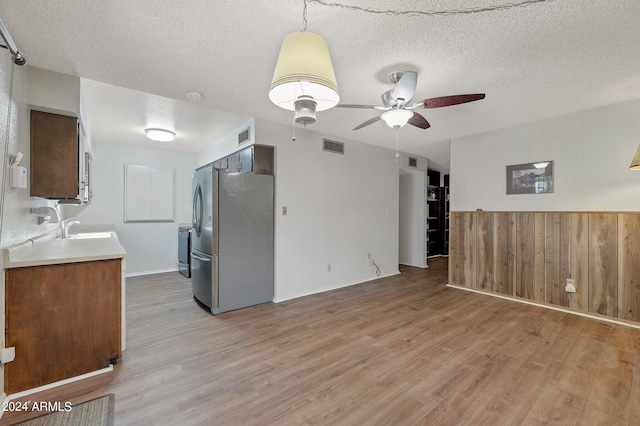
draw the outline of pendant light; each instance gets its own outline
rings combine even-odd
[[[269,98],[275,105],[294,112],[294,121],[305,126],[316,122],[316,111],[322,111],[334,107],[340,100],[337,84],[327,44],[323,37],[315,33],[306,31],[306,1],[303,15],[304,23],[304,30],[286,35],[282,43],[269,92]]]
[[[631,170],[640,170],[640,145],[639,145],[634,157],[629,168]]]

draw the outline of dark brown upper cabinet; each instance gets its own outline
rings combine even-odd
[[[87,183],[81,173],[84,156],[84,151],[79,136],[79,122],[76,117],[31,110],[30,135],[30,168],[30,196],[59,200],[64,203],[81,203],[81,186]]]

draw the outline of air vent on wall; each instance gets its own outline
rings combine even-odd
[[[329,152],[340,154],[344,155],[344,143],[334,141],[326,139],[323,139],[323,150]]]
[[[412,167],[417,168],[417,158],[411,157],[408,158],[408,163],[409,167]]]
[[[238,133],[238,145],[240,146],[244,144],[245,144],[251,140],[251,127],[248,127],[242,131]]]

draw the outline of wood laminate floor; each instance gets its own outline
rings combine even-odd
[[[640,425],[639,330],[446,287],[446,258],[434,258],[429,269],[402,267],[402,275],[276,304],[271,303],[214,316],[202,311],[191,298],[189,281],[175,272],[127,279],[128,347],[114,372],[24,398],[31,401],[77,402],[114,392],[116,425],[385,425],[390,424],[413,425],[593,425]],[[0,424],[11,424],[30,415],[5,412]]]

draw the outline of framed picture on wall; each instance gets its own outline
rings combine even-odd
[[[537,162],[506,166],[506,174],[507,194],[526,194],[553,193],[553,161],[539,161]]]

